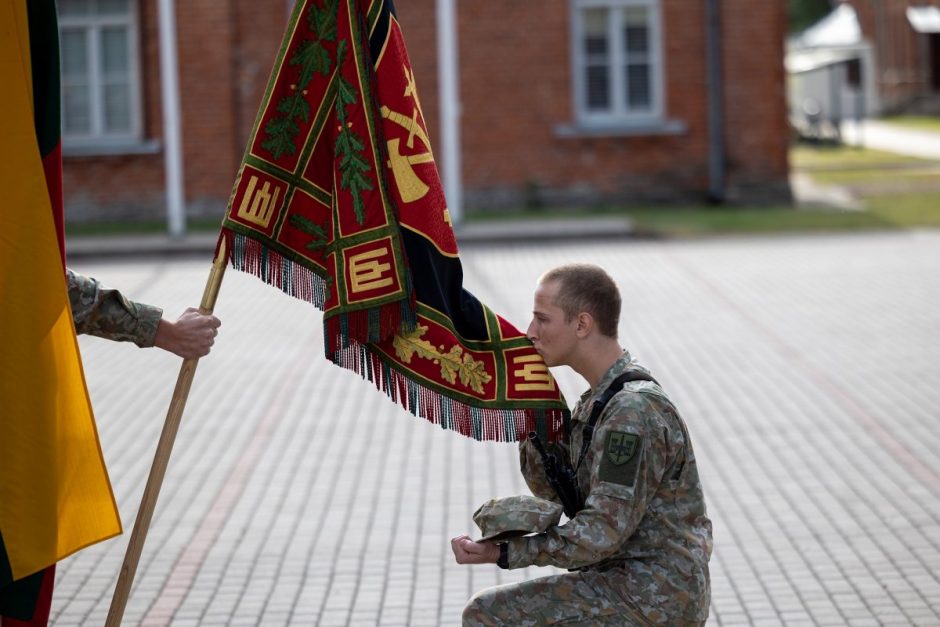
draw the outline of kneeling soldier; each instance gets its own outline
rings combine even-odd
[[[551,565],[573,572],[483,590],[471,599],[463,613],[464,625],[637,624],[698,625],[707,621],[710,598],[708,562],[712,548],[712,534],[688,430],[671,401],[655,380],[620,345],[616,336],[622,298],[613,280],[601,268],[581,264],[559,267],[542,276],[535,292],[533,318],[527,333],[548,366],[569,365],[592,385],[575,407],[566,441],[548,447],[561,465],[573,469],[573,489],[582,499],[574,506],[559,499],[557,480],[548,482],[537,440],[520,444],[521,471],[535,496],[563,503],[570,520],[534,535],[474,541],[465,535],[452,539],[452,549],[459,564],[495,563],[506,569]]]

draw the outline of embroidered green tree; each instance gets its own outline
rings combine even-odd
[[[337,46],[337,65],[338,71],[336,77],[337,88],[336,105],[336,115],[339,123],[338,133],[335,143],[335,156],[339,159],[340,179],[340,187],[351,193],[357,222],[362,226],[364,219],[364,205],[361,192],[373,190],[374,186],[368,174],[372,169],[368,161],[363,155],[365,144],[352,128],[352,124],[347,121],[346,107],[357,104],[357,96],[355,88],[342,75],[342,68],[346,52],[346,40],[341,40]]]
[[[311,30],[317,33],[318,40],[329,41],[336,41],[337,14],[338,0],[324,0],[322,11],[316,11],[312,10],[308,12],[308,24]]]
[[[331,70],[332,65],[329,53],[323,42],[336,40],[337,0],[326,0],[321,9],[311,3],[307,16],[310,29],[315,35],[314,39],[304,41],[287,63],[292,66],[299,66],[299,73],[297,83],[291,86],[292,93],[278,100],[276,111],[282,115],[273,117],[265,126],[266,139],[262,144],[276,159],[285,154],[294,155],[297,151],[296,139],[300,132],[299,120],[306,124],[310,117],[310,106],[306,99],[306,89],[316,72],[326,77]]]
[[[328,242],[328,235],[323,227],[303,216],[297,215],[291,215],[289,219],[290,224],[299,230],[311,236],[311,241],[306,244],[305,248],[309,250],[321,250],[325,248]]]

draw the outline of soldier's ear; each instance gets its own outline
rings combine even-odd
[[[575,330],[578,337],[581,338],[587,337],[593,329],[595,325],[592,314],[586,312],[580,312],[576,317],[576,323]]]

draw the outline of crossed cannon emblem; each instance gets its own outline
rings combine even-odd
[[[396,123],[408,132],[406,144],[409,149],[414,149],[414,140],[416,135],[427,149],[422,153],[405,155],[401,154],[401,141],[399,137],[387,141],[389,157],[387,164],[392,171],[396,183],[405,202],[413,202],[422,198],[429,191],[429,186],[418,177],[413,168],[414,164],[430,163],[434,161],[428,136],[418,119],[420,107],[413,75],[407,66],[403,68],[407,82],[404,96],[410,96],[416,101],[410,117],[383,105],[380,110],[382,117]]]

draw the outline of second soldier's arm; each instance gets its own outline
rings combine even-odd
[[[116,341],[131,341],[141,347],[155,346],[185,358],[197,358],[208,355],[221,322],[212,314],[204,314],[193,308],[189,308],[175,321],[163,320],[161,308],[128,300],[117,290],[107,288],[93,279],[67,269],[67,280],[68,294],[77,333],[92,335]]]
[[[141,347],[150,347],[154,345],[154,341],[162,315],[162,308],[129,301],[119,291],[105,287],[95,279],[67,270],[68,296],[77,333],[88,334],[116,341],[131,341]]]

